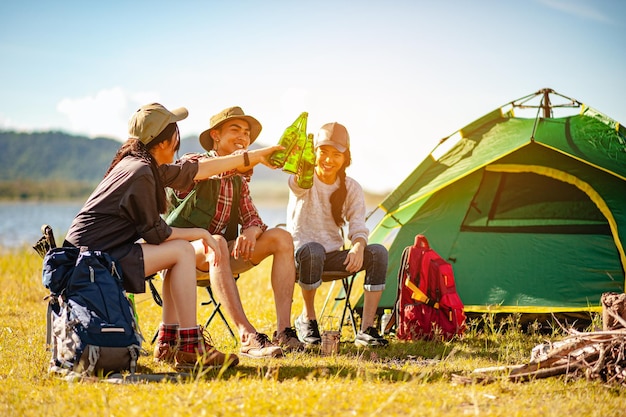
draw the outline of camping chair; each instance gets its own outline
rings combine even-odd
[[[217,301],[214,296],[211,286],[210,280],[207,273],[206,278],[197,280],[197,286],[205,288],[209,296],[209,300],[201,303],[202,306],[208,306],[213,305],[213,309],[204,326],[206,329],[212,321],[216,315],[220,317],[222,322],[224,323],[231,336],[235,341],[235,345],[240,339],[237,337],[227,321],[221,309],[221,302]],[[239,279],[240,274],[233,274],[235,281]]]
[[[338,329],[340,334],[347,314],[355,338],[357,334],[356,320],[355,322],[354,311],[350,299],[352,287],[358,273],[359,272],[353,273],[345,271],[324,271],[322,275],[322,282],[332,282],[331,286],[325,300],[319,315],[320,318],[324,317],[324,314],[330,300],[333,296],[333,292],[335,284],[340,279],[342,283],[342,287],[334,299],[335,305],[331,307],[331,313],[342,300],[343,302],[343,307]]]
[[[335,283],[341,279],[342,287],[334,298],[334,304],[331,308],[331,315],[337,305],[344,301],[341,318],[339,324],[338,331],[341,333],[347,313],[353,332],[355,338],[357,334],[357,330],[354,312],[350,299],[353,283],[358,273],[353,273],[345,271],[323,271],[322,276],[322,282],[331,282],[331,286],[325,300],[319,315],[320,318],[324,317],[324,314],[333,295]],[[279,223],[276,227],[286,228],[286,223]],[[299,282],[299,277],[296,269],[296,282]],[[341,232],[342,237],[345,235],[342,227]]]
[[[33,247],[33,248],[41,257],[43,259],[49,250],[53,249],[57,247],[52,228],[49,225],[45,224],[41,226],[42,237],[40,237]],[[52,330],[51,325],[52,321],[51,317],[52,311],[50,303],[48,303],[46,314],[46,346],[50,346],[52,339]]]
[[[57,247],[52,228],[49,225],[45,224],[41,228],[42,236],[33,246],[33,248],[43,259],[49,250]]]
[[[212,290],[208,272],[205,277],[197,280],[196,286],[198,287],[205,288],[209,297],[208,301],[201,302],[201,306],[214,306],[204,325],[205,328],[208,328],[212,321],[218,316],[224,324],[236,344],[239,340],[238,336],[236,336],[221,309],[221,303],[215,297]],[[160,295],[153,282],[156,278],[158,274],[154,274],[147,278],[153,298],[156,304],[162,307],[162,300]],[[151,343],[154,344],[158,335],[158,328],[152,339]],[[232,274],[236,282],[239,278],[240,274]]]

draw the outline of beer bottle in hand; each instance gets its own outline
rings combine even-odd
[[[306,144],[307,137],[306,130],[300,130],[298,134],[298,139],[292,149],[288,156],[286,161],[282,169],[285,172],[292,174],[297,174],[299,167],[302,155]]]
[[[313,179],[315,167],[315,156],[313,138],[313,134],[308,134],[299,164],[297,182],[299,187],[307,189],[313,187]]]
[[[304,129],[306,132],[306,124],[308,116],[308,112],[303,112],[290,126],[286,128],[279,140],[278,144],[284,147],[284,149],[275,151],[271,154],[269,159],[271,164],[277,167],[283,167],[288,157],[292,152],[298,141],[302,123],[304,123]]]

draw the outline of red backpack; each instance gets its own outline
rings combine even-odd
[[[465,321],[464,306],[456,290],[452,266],[431,248],[425,236],[417,235],[413,246],[409,246],[404,249],[400,268],[398,274],[398,289],[396,305],[396,335],[400,340],[432,339],[439,336],[448,341],[454,336],[462,334],[465,329]]]

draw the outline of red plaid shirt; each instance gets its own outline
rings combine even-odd
[[[239,198],[239,222],[242,231],[255,225],[265,231],[268,227],[261,219],[250,195],[248,183],[250,181],[251,171],[243,175],[238,170],[231,170],[212,177],[212,178],[223,179],[237,175],[244,176],[241,186],[241,194]],[[212,222],[209,227],[209,233],[223,235],[230,220],[231,207],[233,202],[233,197],[234,189],[232,181],[222,180],[220,183],[220,193],[217,200],[216,207],[216,212]],[[181,160],[193,159],[197,160],[206,157],[218,157],[218,155],[213,149],[205,154],[189,153],[182,156]],[[192,190],[190,189],[183,192],[177,192],[178,198],[183,198]],[[239,154],[244,151],[236,151],[232,154]]]

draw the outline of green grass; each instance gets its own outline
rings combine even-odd
[[[324,357],[315,352],[290,354],[281,359],[257,360],[242,358],[239,367],[223,372],[214,370],[197,377],[178,382],[115,384],[103,382],[69,382],[47,373],[48,355],[44,345],[45,329],[46,290],[41,283],[41,260],[30,248],[0,253],[0,416],[80,416],[84,415],[113,416],[296,416],[370,416],[532,416],[624,416],[626,388],[604,385],[599,381],[572,380],[556,377],[520,383],[508,382],[503,374],[490,384],[456,385],[451,374],[467,375],[476,368],[520,364],[528,361],[531,348],[547,339],[554,340],[560,337],[559,332],[544,336],[536,332],[522,333],[514,318],[503,326],[486,318],[488,325],[480,327],[472,322],[466,336],[451,342],[400,342],[393,339],[389,348],[376,350],[357,349],[352,343],[342,343],[338,356]],[[269,262],[243,275],[238,284],[246,310],[256,328],[271,334],[274,330],[275,316],[269,280]],[[160,311],[148,293],[136,296],[141,326],[147,340],[142,347],[151,352],[150,340],[159,321]],[[221,322],[215,321],[209,329],[217,346],[224,351],[238,352]],[[141,356],[139,364],[141,373],[173,372],[167,365],[154,365],[150,356]],[[298,313],[302,306],[297,288],[292,312]],[[199,322],[208,314],[208,307],[199,307]],[[330,284],[324,284],[318,300],[320,305]],[[206,299],[204,289],[198,289],[199,300]],[[349,328],[345,327],[344,336],[349,337]]]

